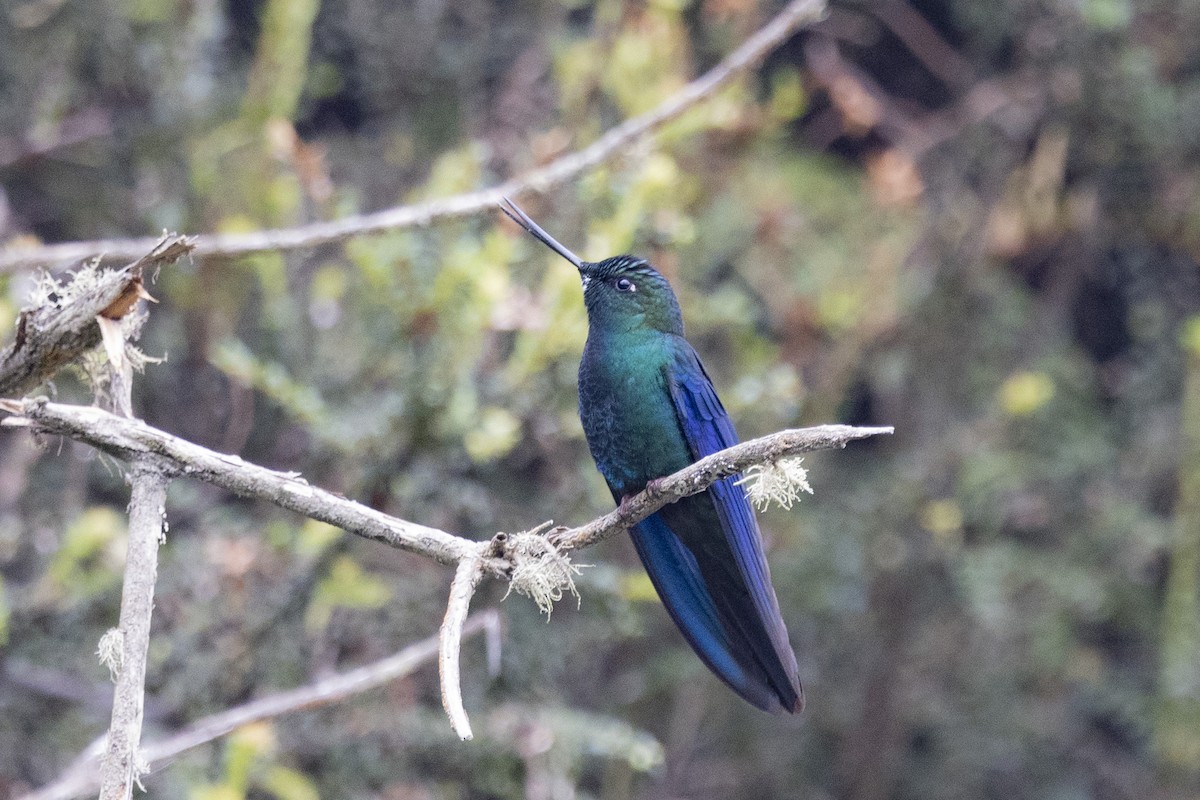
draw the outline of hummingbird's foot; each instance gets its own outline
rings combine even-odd
[[[648,481],[642,491],[647,493],[652,496],[662,494],[665,478],[656,478]],[[623,512],[628,510],[628,506],[632,503],[633,499],[643,492],[635,492],[622,495],[621,499],[618,506],[618,510]]]
[[[544,535],[549,543],[557,549],[564,541],[563,536],[571,530],[565,526],[555,526],[547,531]]]

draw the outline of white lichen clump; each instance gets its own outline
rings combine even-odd
[[[142,778],[149,774],[151,770],[149,762],[145,753],[141,748],[135,750],[131,777],[141,792],[145,793],[146,789],[142,782]]]
[[[539,530],[529,531],[510,535],[507,549],[514,566],[510,581],[509,593],[513,590],[532,599],[548,619],[555,603],[561,600],[567,591],[576,597],[577,607],[581,600],[573,579],[581,571],[581,567],[573,563],[568,556],[553,545]]]
[[[41,272],[37,274],[23,310],[35,310],[43,308],[60,309],[69,305],[77,299],[88,295],[96,291],[102,283],[103,273],[99,266],[99,259],[93,259],[69,276],[69,280],[60,281],[48,272]]]
[[[807,479],[807,470],[801,466],[803,458],[789,457],[765,464],[751,466],[736,484],[745,486],[747,496],[760,512],[765,510],[772,502],[788,510],[801,499],[801,492],[814,493]]]
[[[109,669],[111,680],[116,681],[123,665],[124,649],[123,632],[117,628],[111,628],[100,638],[96,654],[100,662]]]
[[[23,311],[54,311],[66,308],[77,301],[95,294],[101,290],[112,273],[102,269],[98,258],[90,261],[62,280],[47,272],[37,274],[28,295]],[[125,364],[141,374],[147,364],[159,363],[165,359],[148,356],[131,343],[138,339],[148,316],[144,308],[135,307],[114,323],[121,334],[115,347],[124,348],[120,359],[124,364],[113,365],[123,369]],[[83,355],[73,367],[78,370],[86,383],[92,387],[98,401],[108,402],[112,378],[111,357],[103,343]],[[98,317],[101,324],[105,321]]]

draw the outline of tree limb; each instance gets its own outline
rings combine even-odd
[[[858,427],[842,425],[823,425],[800,429],[788,429],[741,443],[706,457],[670,476],[653,481],[645,490],[625,500],[613,511],[580,527],[556,533],[553,540],[560,550],[571,550],[590,546],[614,534],[628,529],[670,503],[705,490],[717,481],[744,471],[750,467],[817,450],[844,448],[849,442],[895,432],[893,427]]]
[[[237,457],[216,453],[135,420],[117,416],[101,409],[50,403],[44,397],[20,401],[0,400],[0,410],[19,416],[1,421],[0,426],[23,425],[78,440],[138,465],[153,460],[164,470],[199,479],[249,497],[261,499],[362,536],[457,566],[440,638],[440,660],[443,703],[455,732],[465,740],[473,736],[460,694],[458,656],[462,627],[474,590],[485,573],[508,579],[520,590],[517,578],[530,567],[528,548],[512,548],[510,540],[542,537],[534,570],[545,577],[545,566],[558,569],[547,594],[555,598],[563,581],[573,591],[566,551],[587,546],[636,524],[669,503],[704,490],[722,478],[799,453],[844,446],[850,441],[893,432],[891,427],[868,428],[833,425],[787,430],[745,442],[707,457],[670,476],[654,480],[644,491],[623,501],[616,510],[576,529],[558,529],[543,538],[539,528],[515,536],[499,533],[489,542],[480,542],[398,519],[308,484],[296,473],[281,473],[248,463]]]
[[[260,499],[373,540],[429,557],[444,564],[457,564],[462,558],[475,552],[475,542],[442,531],[391,517],[383,513],[310,485],[297,473],[279,472],[248,463],[236,456],[218,453],[156,429],[139,420],[122,418],[98,408],[50,403],[43,398],[21,401],[0,400],[0,410],[21,415],[33,423],[36,429],[82,441],[123,460],[131,460],[140,455],[156,456],[172,465],[180,474],[222,487],[242,496]],[[9,425],[19,421],[8,419],[2,424]]]
[[[27,426],[80,441],[126,461],[148,454],[163,460],[182,475],[214,484],[242,496],[260,499],[363,537],[431,558],[449,566],[470,558],[479,558],[486,573],[507,578],[514,564],[499,547],[481,557],[479,541],[399,519],[308,484],[298,473],[279,472],[245,462],[240,457],[217,453],[133,419],[122,418],[98,408],[52,403],[43,398],[0,401],[0,410],[18,416],[0,421],[5,426]],[[706,490],[712,483],[753,466],[816,450],[841,448],[851,441],[894,432],[891,427],[859,427],[827,425],[801,429],[790,429],[745,442],[709,456],[672,475],[657,480],[644,491],[624,501],[617,509],[583,526],[554,533],[554,541],[559,550],[580,549],[633,526],[672,501]]]
[[[144,272],[172,262],[193,249],[193,241],[185,237],[170,235],[157,240],[146,240],[139,259],[122,269],[101,273],[85,272],[36,307],[22,311],[18,319],[16,336],[13,343],[0,352],[0,396],[16,396],[31,390],[50,377],[58,370],[101,342],[101,331],[97,319],[118,320],[126,315],[144,293],[141,280]]]
[[[160,769],[165,762],[192,748],[208,743],[244,725],[298,711],[330,704],[364,692],[411,673],[424,664],[434,660],[438,652],[438,637],[428,637],[378,661],[318,680],[309,685],[272,694],[200,719],[164,739],[148,744],[141,749],[146,763],[152,770]],[[90,749],[56,780],[19,799],[22,800],[69,800],[92,791],[97,784],[97,761],[100,748]],[[463,637],[485,632],[489,642],[494,640],[500,625],[499,616],[493,609],[472,615],[461,628]]]
[[[530,191],[543,193],[614,157],[631,143],[656,131],[759,63],[798,29],[821,18],[825,12],[825,0],[793,0],[775,17],[707,73],[684,87],[653,110],[617,125],[588,146],[495,187],[448,198],[297,227],[240,234],[203,234],[194,238],[196,254],[206,256],[235,256],[268,251],[286,251],[346,240],[351,237],[431,224],[438,221],[491,211],[505,195],[515,196]],[[138,238],[55,244],[34,249],[7,248],[0,251],[0,272],[75,262],[102,254],[111,259],[134,258],[154,246],[154,239]]]
[[[145,672],[157,569],[157,551],[164,532],[165,502],[169,477],[148,455],[134,459],[131,474],[132,490],[126,562],[119,624],[121,652],[111,720],[103,762],[100,771],[100,800],[128,800],[142,771],[139,751],[143,714]]]

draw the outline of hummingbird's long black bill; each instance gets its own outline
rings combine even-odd
[[[500,207],[507,216],[540,241],[549,247],[582,272],[584,265],[581,259],[545,231],[508,197],[504,197]]]

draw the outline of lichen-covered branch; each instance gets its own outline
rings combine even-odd
[[[297,474],[274,471],[246,462],[239,457],[217,453],[135,420],[119,417],[97,408],[50,403],[44,397],[20,401],[0,400],[0,410],[15,415],[0,425],[29,425],[40,431],[66,436],[128,461],[147,454],[164,460],[182,475],[220,486],[240,495],[261,499],[358,535],[431,558],[452,566],[468,558],[480,558],[480,542],[391,516],[313,486]],[[859,427],[828,425],[802,429],[790,429],[742,443],[707,457],[670,476],[658,480],[642,492],[626,500],[619,508],[581,527],[551,532],[558,551],[582,548],[630,527],[669,503],[704,490],[717,480],[744,471],[748,467],[811,451],[844,447],[848,442],[893,432],[891,427]],[[485,573],[508,578],[515,565],[502,548],[492,548],[481,560]]]
[[[219,738],[244,725],[305,709],[314,708],[343,700],[412,673],[419,667],[434,660],[438,653],[439,636],[432,636],[408,646],[381,660],[337,674],[322,678],[308,685],[266,696],[200,719],[166,738],[146,744],[140,751],[146,766],[153,770],[181,753]],[[22,800],[69,800],[94,790],[98,782],[97,764],[98,752],[88,753],[56,780],[19,799]],[[473,614],[462,626],[461,635],[467,637],[484,632],[490,641],[495,639],[500,626],[499,615],[493,610]]]
[[[279,472],[248,463],[236,456],[218,453],[174,436],[137,420],[122,418],[97,408],[50,403],[43,398],[21,401],[0,401],[0,410],[20,415],[39,430],[75,439],[124,460],[131,460],[141,455],[155,456],[170,464],[182,475],[220,486],[241,496],[257,498],[370,539],[427,556],[445,564],[456,564],[465,556],[475,552],[475,542],[442,531],[395,518],[310,485],[296,473]],[[19,420],[4,420],[8,426]]]
[[[462,703],[459,681],[458,654],[462,629],[474,590],[485,573],[530,584],[529,569],[540,572],[540,565],[528,563],[533,552],[528,546],[516,547],[511,541],[541,535],[540,528],[517,535],[498,534],[489,542],[480,542],[402,520],[309,485],[298,474],[277,472],[208,450],[135,420],[121,417],[97,408],[49,403],[44,397],[24,401],[0,400],[0,411],[17,415],[0,423],[7,426],[26,425],[44,432],[67,436],[134,463],[138,469],[152,468],[165,484],[164,474],[177,474],[197,478],[245,496],[259,498],[364,537],[457,566],[441,631],[440,660],[443,702],[454,729],[464,740],[472,737],[471,728]],[[703,491],[715,482],[756,465],[768,465],[804,452],[845,446],[850,441],[893,432],[891,428],[870,428],[831,425],[805,429],[788,430],[739,444],[703,459],[674,474],[652,482],[646,490],[622,502],[616,510],[579,528],[553,530],[535,552],[570,585],[571,566],[564,552],[584,547],[632,526],[669,503]],[[562,596],[558,583],[532,593],[542,598]],[[104,794],[102,798],[121,797],[117,794]],[[140,729],[140,694],[137,721]],[[133,775],[131,760],[126,774]]]
[[[157,572],[157,552],[164,529],[165,503],[169,478],[164,469],[144,454],[134,460],[130,477],[132,485],[127,551],[118,631],[119,655],[111,721],[100,774],[100,800],[126,800],[132,796],[133,786],[140,776],[139,750],[142,727],[146,662]]]
[[[74,361],[101,342],[101,329],[96,319],[118,320],[125,316],[143,295],[142,276],[147,271],[173,262],[194,247],[192,241],[186,237],[168,236],[158,240],[146,240],[137,261],[121,269],[104,272],[85,270],[71,282],[45,297],[35,307],[22,311],[18,318],[15,340],[0,353],[0,397],[18,396],[38,386],[62,367]]]
[[[432,224],[439,221],[493,210],[504,195],[516,196],[528,191],[545,192],[626,151],[629,145],[661,128],[758,64],[798,29],[820,19],[825,13],[825,0],[793,0],[776,16],[708,72],[679,90],[655,109],[617,125],[587,147],[557,159],[529,173],[495,187],[458,196],[292,228],[237,234],[206,234],[195,237],[196,254],[210,256],[232,256],[307,248],[368,234]],[[102,254],[111,259],[134,258],[154,245],[154,240],[141,238],[55,244],[31,249],[0,249],[0,273],[22,268],[75,262]]]
[[[562,551],[586,547],[636,524],[666,505],[684,497],[702,492],[718,480],[740,473],[752,466],[765,464],[802,453],[826,449],[844,448],[849,442],[894,432],[893,427],[855,427],[843,425],[826,425],[800,429],[789,429],[744,442],[704,458],[672,475],[655,481],[644,491],[625,500],[613,511],[580,527],[556,533],[555,542]]]

